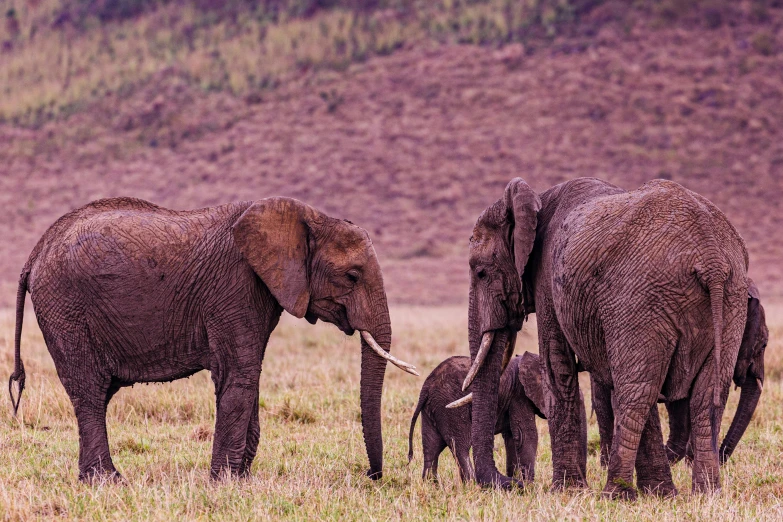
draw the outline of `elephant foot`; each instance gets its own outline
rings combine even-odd
[[[481,486],[485,488],[492,488],[506,490],[511,490],[515,488],[524,488],[524,482],[506,476],[495,470],[493,473],[476,474],[476,482]]]
[[[382,478],[383,474],[382,470],[374,471],[371,469],[366,472],[367,477],[368,477],[373,480],[378,480]]]
[[[704,482],[694,482],[692,486],[692,494],[715,494],[720,492],[721,488],[720,483]]]
[[[92,468],[79,473],[79,481],[86,484],[94,485],[107,483],[120,484],[127,484],[127,482],[123,476],[117,471],[113,469],[100,469]]]
[[[643,482],[637,481],[638,490],[648,495],[656,496],[660,498],[672,498],[678,495],[678,491],[672,482],[668,481],[660,482]]]
[[[570,476],[565,475],[562,479],[553,479],[551,489],[553,491],[563,491],[569,489],[588,489],[588,485],[585,479],[579,476],[574,475]]]
[[[602,497],[612,500],[628,500],[635,501],[637,498],[637,492],[632,485],[621,479],[617,478],[607,482],[602,492]]]

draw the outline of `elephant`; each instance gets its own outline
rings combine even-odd
[[[741,388],[740,402],[730,427],[719,449],[719,462],[723,465],[733,452],[746,429],[758,403],[763,388],[764,374],[764,355],[769,336],[764,309],[760,302],[759,290],[749,278],[748,306],[746,323],[734,372],[733,378],[735,385]],[[666,446],[666,451],[669,462],[673,464],[683,459],[693,461],[693,452],[689,442],[690,437],[689,410],[686,400],[666,404],[669,421],[669,436]],[[614,428],[614,417],[611,390],[591,381],[592,406],[598,422],[600,441],[600,462],[602,467],[607,467]]]
[[[460,477],[463,482],[473,478],[473,470],[469,455],[470,446],[471,408],[460,404],[451,404],[462,396],[461,386],[470,366],[470,358],[463,356],[453,356],[440,363],[425,380],[410,424],[408,461],[413,459],[413,434],[418,416],[422,414],[422,442],[424,462],[422,477],[437,477],[439,455],[448,446],[457,461]],[[540,362],[537,355],[527,352],[520,356],[513,358],[501,377],[495,434],[502,434],[506,450],[506,469],[509,476],[518,475],[531,482],[534,478],[538,434],[535,422],[535,416],[546,418],[541,382]]]
[[[472,365],[463,387],[473,395],[472,441],[476,479],[481,484],[511,489],[517,483],[496,470],[491,448],[501,366],[527,314],[536,312],[545,391],[553,400],[547,411],[553,458],[553,487],[586,487],[586,451],[577,435],[581,402],[577,377],[579,367],[590,373],[590,378],[616,395],[617,413],[604,496],[636,499],[632,473],[637,469],[637,486],[643,491],[665,496],[677,494],[662,439],[657,400],[673,402],[688,398],[694,450],[693,491],[698,492],[720,488],[717,438],[746,319],[748,254],[743,240],[725,216],[710,201],[670,180],[653,180],[631,192],[594,178],[576,178],[538,194],[519,177],[507,184],[503,197],[479,215],[470,240],[469,340]]]
[[[748,426],[759,401],[763,389],[764,377],[764,356],[769,337],[769,332],[766,324],[764,308],[761,303],[759,290],[753,282],[749,279],[747,319],[732,380],[741,390],[739,402],[735,415],[718,451],[720,465],[724,464],[732,454]],[[692,442],[690,442],[691,429],[688,416],[690,411],[686,398],[681,401],[666,403],[669,416],[670,432],[666,447],[669,463],[675,463],[684,458],[689,461],[693,460]]]
[[[136,198],[116,198],[94,201],[61,217],[45,232],[33,250],[20,275],[16,307],[15,368],[8,386],[18,383],[17,400],[11,395],[15,415],[26,379],[19,349],[25,300],[28,289],[44,339],[76,414],[79,437],[79,479],[89,482],[97,478],[121,479],[111,459],[106,428],[106,409],[111,398],[120,388],[143,382],[166,382],[187,377],[201,370],[209,370],[215,386],[216,417],[210,473],[211,478],[248,475],[260,438],[258,410],[259,381],[266,345],[283,311],[314,324],[318,319],[334,324],[349,337],[358,329],[361,339],[361,419],[371,479],[382,477],[381,396],[387,360],[417,376],[416,368],[390,355],[391,325],[381,268],[368,233],[349,221],[333,218],[297,200],[280,196],[189,211],[173,211]]]

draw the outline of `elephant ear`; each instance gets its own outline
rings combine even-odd
[[[548,414],[544,398],[543,386],[541,373],[541,368],[539,356],[526,351],[521,357],[518,373],[519,380],[524,389],[525,393],[535,406],[543,415],[545,419]]]
[[[760,301],[760,293],[757,286],[751,278],[747,278],[748,284],[748,296],[749,300],[755,299],[757,302]]]
[[[297,200],[289,198],[275,197],[258,201],[249,207],[232,226],[232,235],[235,243],[245,259],[284,309],[296,318],[302,318],[306,313],[310,299],[308,266],[309,262],[309,237],[310,227],[314,217],[318,214],[315,209]]]
[[[517,271],[521,278],[534,245],[538,218],[538,213],[541,208],[541,201],[539,197],[522,178],[514,178],[508,184],[505,190],[504,199],[507,210],[513,217],[512,250]]]

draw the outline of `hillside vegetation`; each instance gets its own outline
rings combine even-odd
[[[8,49],[0,55],[0,110],[5,116],[0,131],[0,305],[12,306],[18,273],[39,236],[59,215],[97,198],[130,194],[179,210],[277,195],[293,196],[366,228],[376,243],[391,302],[428,304],[463,303],[467,295],[467,239],[478,214],[497,199],[510,178],[522,175],[537,191],[578,176],[597,176],[630,190],[655,177],[670,178],[710,198],[726,213],[748,243],[752,274],[766,298],[783,292],[783,214],[777,194],[783,193],[783,85],[780,40],[783,12],[778,3],[749,1],[569,2],[562,0],[341,3],[319,1],[312,10],[290,11],[298,2],[228,2],[225,10],[214,11],[210,2],[148,2],[134,15],[100,16],[100,2],[60,2],[44,0],[6,3],[19,25]],[[475,36],[479,27],[494,27],[487,38]],[[373,47],[354,57],[354,43]],[[274,18],[266,8],[280,6]]]

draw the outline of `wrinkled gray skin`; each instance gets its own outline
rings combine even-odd
[[[121,388],[139,382],[163,382],[183,378],[207,368],[215,385],[217,410],[211,468],[213,479],[223,474],[242,475],[248,473],[259,443],[258,386],[266,344],[284,309],[298,318],[331,322],[349,336],[356,330],[368,331],[386,352],[391,341],[390,319],[380,266],[367,232],[349,222],[332,218],[303,203],[289,198],[273,198],[190,211],[172,211],[135,198],[99,200],[63,216],[42,236],[22,272],[17,303],[16,368],[11,380],[23,387],[24,373],[19,351],[25,291],[29,289],[37,318],[60,378],[72,402],[78,422],[80,444],[78,473],[83,481],[98,476],[119,477],[110,457],[106,428],[106,411],[109,400]],[[386,362],[362,342],[360,398],[364,436],[372,479],[382,475],[381,398]]]
[[[751,281],[749,286],[747,319],[733,377],[734,384],[742,390],[739,403],[730,427],[719,449],[719,458],[721,465],[730,457],[748,426],[759,400],[761,393],[760,383],[764,383],[764,356],[769,334],[766,324],[764,309],[760,302],[759,291]],[[669,417],[669,437],[666,447],[669,462],[673,464],[683,459],[692,461],[693,453],[690,441],[689,405],[687,399],[666,404]],[[608,465],[610,451],[615,420],[611,402],[611,391],[591,382],[593,407],[599,428],[600,440],[600,461],[603,468]]]
[[[479,216],[471,239],[469,327],[471,358],[475,359],[483,334],[494,331],[494,342],[469,391],[474,392],[472,438],[477,482],[508,488],[513,482],[496,470],[492,454],[499,376],[507,340],[521,326],[524,313],[536,312],[545,388],[553,400],[548,417],[552,446],[554,487],[586,486],[586,451],[578,436],[580,411],[584,408],[578,391],[577,360],[598,384],[616,393],[617,417],[604,494],[610,497],[636,498],[632,475],[636,467],[638,488],[660,495],[676,494],[662,438],[656,402],[661,394],[668,402],[689,398],[694,453],[693,490],[704,491],[720,487],[717,438],[747,315],[747,253],[744,242],[722,213],[704,198],[670,181],[655,180],[630,193],[597,179],[581,178],[555,186],[539,196],[519,177],[508,184],[503,197]]]
[[[473,467],[469,457],[471,430],[471,405],[448,409],[446,405],[463,397],[462,384],[470,366],[470,357],[456,356],[445,360],[432,371],[423,384],[415,411],[411,420],[409,436],[409,463],[413,456],[413,434],[418,415],[422,413],[422,443],[424,464],[422,476],[437,478],[438,462],[441,453],[447,446],[456,459],[462,481],[474,479]],[[539,357],[527,352],[512,359],[501,377],[495,434],[502,434],[506,449],[506,472],[511,476],[519,476],[531,482],[534,478],[538,435],[535,423],[535,415],[545,419]]]

